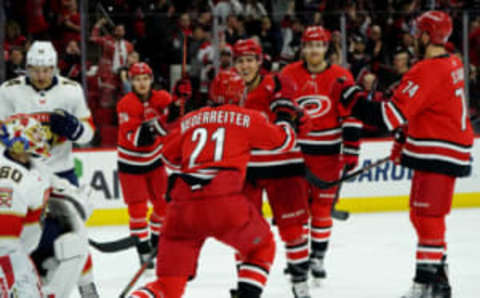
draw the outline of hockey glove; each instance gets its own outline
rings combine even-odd
[[[63,136],[72,141],[75,141],[80,138],[84,130],[83,125],[78,118],[73,115],[62,109],[56,109],[50,116],[50,127],[52,132],[61,136]]]
[[[192,86],[190,80],[187,78],[182,78],[175,83],[174,88],[174,96],[178,98],[183,98],[187,101],[192,95]]]
[[[400,164],[401,162],[401,154],[406,141],[406,129],[399,129],[395,131],[394,136],[394,141],[391,152],[390,159],[396,164]]]
[[[338,108],[339,116],[344,117],[351,115],[351,112],[357,101],[361,98],[362,90],[360,86],[354,84],[353,80],[348,80],[343,78],[339,78],[333,85],[331,93],[332,100],[339,102]]]
[[[162,117],[156,117],[144,122],[149,128],[149,131],[157,135],[162,136],[166,136],[167,134],[167,130],[161,118]]]

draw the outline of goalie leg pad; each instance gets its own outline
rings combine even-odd
[[[88,242],[84,236],[74,233],[66,233],[57,238],[54,244],[54,250],[56,259],[62,262],[62,261],[81,256],[85,258],[85,262],[88,254]]]
[[[57,295],[54,297],[68,297],[71,292],[75,287],[78,280],[71,277],[79,277],[87,259],[88,253],[88,242],[83,236],[73,233],[66,233],[57,238],[54,244],[55,259],[56,259],[58,263],[55,267],[48,271],[45,281],[45,291],[47,295],[52,294]]]
[[[24,251],[18,250],[8,254],[0,256],[0,296],[3,297],[39,298],[44,297],[41,290],[40,284],[40,279],[31,261]]]

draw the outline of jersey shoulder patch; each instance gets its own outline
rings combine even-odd
[[[12,78],[14,79],[11,79],[7,81],[2,84],[2,87],[10,87],[18,85],[21,85],[22,83],[21,79],[17,78]]]
[[[70,79],[62,77],[60,81],[60,84],[64,86],[66,86],[64,85],[78,87],[80,86],[79,83]]]

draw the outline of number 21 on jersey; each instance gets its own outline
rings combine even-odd
[[[206,145],[209,140],[215,143],[213,161],[218,161],[222,160],[223,156],[225,136],[225,127],[220,127],[214,131],[209,138],[207,129],[203,128],[196,128],[193,132],[192,137],[192,141],[197,143],[190,157],[189,164],[189,168],[193,168],[193,167],[197,166],[196,162],[199,156],[204,149]]]

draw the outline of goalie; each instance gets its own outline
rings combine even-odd
[[[28,115],[22,114],[9,117],[0,127],[0,141],[6,148],[2,148],[0,156],[0,218],[2,225],[0,232],[1,241],[0,248],[0,297],[23,297],[27,298],[42,297],[68,297],[77,282],[70,277],[80,275],[88,255],[88,245],[84,222],[89,216],[92,210],[89,200],[90,194],[85,188],[76,188],[63,179],[50,174],[43,165],[31,157],[48,157],[50,149],[48,141],[48,134],[38,121]],[[28,255],[39,243],[41,232],[40,218],[47,208],[50,217],[56,218],[63,228],[64,233],[54,240],[54,255],[43,263],[48,271],[42,282]]]

